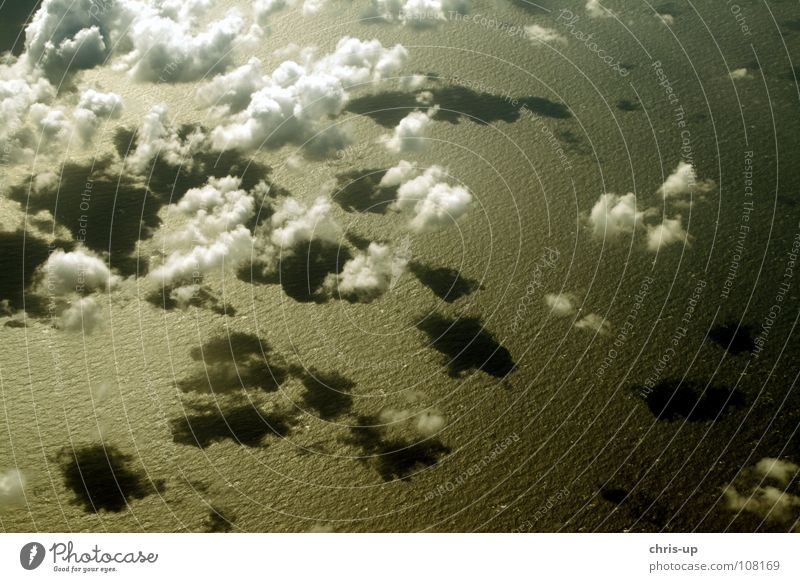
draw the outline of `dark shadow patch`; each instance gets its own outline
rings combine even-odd
[[[541,116],[559,119],[572,118],[569,110],[564,104],[551,101],[545,98],[529,96],[516,98],[517,104],[512,104],[515,99],[487,93],[478,93],[466,87],[456,86],[450,86],[432,90],[433,102],[441,107],[434,120],[457,124],[463,117],[480,124],[486,124],[497,121],[512,123],[520,119],[523,105],[533,112]],[[352,100],[346,109],[350,112],[368,116],[384,127],[393,128],[410,112],[421,107],[413,93],[394,91],[360,97]]]
[[[162,491],[164,486],[163,481],[150,482],[143,473],[136,472],[131,465],[132,457],[122,453],[112,446],[105,446],[99,444],[85,447],[75,450],[64,450],[61,454],[60,464],[67,488],[75,493],[77,503],[83,506],[86,511],[95,512],[102,510],[118,512],[124,509],[131,500],[143,498],[153,493]]]
[[[725,413],[729,408],[739,406],[744,403],[744,398],[739,391],[726,388],[707,386],[701,382],[675,380],[668,379],[660,382],[648,393],[643,387],[636,390],[641,394],[645,394],[644,400],[652,414],[659,420],[672,421],[682,419],[690,421],[703,421],[714,420]]]
[[[140,238],[149,238],[161,222],[157,214],[166,201],[141,185],[132,177],[110,175],[111,159],[96,161],[95,166],[70,163],[64,164],[58,192],[34,194],[29,195],[29,179],[11,189],[9,197],[21,204],[28,215],[44,210],[51,212],[57,223],[69,229],[75,239],[97,253],[110,253],[110,265],[126,276],[136,274],[138,270],[137,260],[130,256]]]
[[[615,505],[621,505],[627,501],[628,497],[628,493],[625,489],[609,487],[601,487],[600,492],[601,498]]]
[[[350,411],[353,403],[353,398],[350,393],[355,386],[353,381],[336,372],[321,372],[312,369],[307,372],[303,371],[302,382],[306,390],[302,397],[304,406],[313,409],[322,419],[332,420]]]
[[[623,99],[618,101],[616,105],[617,109],[627,112],[632,112],[637,111],[641,109],[640,103],[636,100]]]
[[[249,404],[242,405],[226,410],[220,408],[215,404],[194,407],[195,412],[170,420],[174,443],[205,449],[214,443],[230,440],[240,445],[253,448],[254,447],[264,446],[262,442],[267,436],[283,438],[291,431],[293,418],[285,414],[274,412],[266,413]]]
[[[357,250],[364,251],[368,250],[368,248],[372,241],[351,231],[346,234],[346,238]]]
[[[232,530],[235,517],[227,511],[215,506],[212,506],[204,521],[203,527],[203,531],[207,533],[226,533]]]
[[[793,19],[782,22],[781,25],[786,31],[796,33],[800,32],[800,19]]]
[[[742,353],[751,352],[755,349],[755,345],[752,333],[752,328],[746,325],[734,323],[727,323],[714,326],[709,333],[710,338],[721,347],[731,354],[737,355]]]
[[[509,374],[516,365],[509,351],[497,342],[490,332],[485,330],[479,318],[450,319],[437,314],[433,314],[417,324],[418,329],[426,333],[434,348],[444,355],[450,376],[458,376],[470,369],[482,370],[490,375],[501,378]]]
[[[388,170],[376,169],[368,169],[366,170],[355,170],[337,175],[337,188],[333,199],[345,210],[351,212],[367,212],[379,214],[385,214],[389,206],[396,198],[397,187],[385,188],[378,185]]]
[[[32,314],[43,314],[45,307],[46,301],[42,298],[27,292],[34,281],[37,268],[46,262],[50,254],[51,248],[48,243],[36,237],[21,230],[10,232],[0,232],[0,298],[0,302],[7,302],[6,307],[12,311],[22,309],[24,303],[28,312]],[[53,250],[60,248],[70,252],[74,247],[72,242],[59,240],[54,242],[52,246]]]
[[[632,522],[640,522],[661,529],[667,525],[673,512],[663,503],[647,495],[636,493],[630,493],[627,489],[612,487],[600,487],[600,498],[624,510]]]
[[[437,464],[442,457],[450,453],[450,448],[437,439],[431,439],[419,442],[412,442],[402,439],[387,437],[384,430],[378,426],[379,422],[375,417],[361,416],[358,420],[358,426],[351,427],[349,434],[344,440],[346,444],[357,447],[363,457],[360,461],[372,465],[384,481],[407,480],[417,471]]]
[[[245,282],[264,284],[280,284],[285,294],[297,302],[325,302],[329,298],[320,290],[328,274],[339,274],[344,264],[353,257],[347,248],[318,240],[314,240],[306,245],[294,249],[290,252],[285,251],[274,271],[265,270],[263,265],[256,263],[238,270],[237,277]]]
[[[9,51],[15,56],[19,56],[24,51],[25,34],[24,30],[30,20],[37,10],[42,0],[7,0],[0,4],[0,46],[0,54]]]
[[[172,293],[173,289],[169,287],[164,287],[160,290],[154,291],[146,296],[145,300],[155,306],[170,311],[190,307],[194,307],[206,309],[220,315],[234,316],[237,310],[229,304],[221,302],[219,298],[204,287],[200,287],[182,306],[177,300],[172,297]]]
[[[432,267],[412,261],[409,266],[412,273],[437,296],[449,303],[472,293],[480,288],[480,284],[476,281],[461,276],[458,270],[446,267]]]
[[[589,146],[582,138],[571,131],[567,130],[558,130],[554,133],[564,146],[564,149],[569,152],[578,155],[587,155],[591,153]]]
[[[13,328],[23,328],[27,327],[27,325],[23,320],[13,319],[6,322],[5,321],[4,327]]]
[[[203,363],[204,369],[191,377],[178,383],[179,389],[185,392],[212,393],[218,394],[250,389],[274,391],[288,378],[288,370],[285,362],[281,356],[273,353],[269,345],[254,335],[235,332],[227,336],[221,336],[191,350],[190,355],[197,362]]]

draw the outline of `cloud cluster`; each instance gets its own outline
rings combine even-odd
[[[421,28],[430,27],[447,20],[450,13],[466,14],[470,8],[471,0],[373,0],[372,15],[389,22],[397,22],[403,25]]]
[[[123,103],[121,97],[114,93],[102,93],[90,88],[82,93],[77,106],[73,112],[75,126],[80,136],[85,142],[89,142],[104,119],[120,118],[122,111]]]
[[[60,314],[58,322],[58,327],[63,330],[81,332],[88,335],[103,324],[103,311],[102,306],[94,296],[88,296],[82,297],[72,302],[71,305]]]
[[[793,483],[796,489],[799,466],[789,461],[775,458],[763,458],[755,465],[744,471],[740,479],[742,483],[734,486],[733,482],[722,489],[729,509],[733,511],[751,513],[766,521],[793,524],[800,516],[800,496],[789,491]]]
[[[300,62],[289,60],[282,63],[269,75],[261,73],[261,62],[252,60],[219,80],[213,80],[208,84],[209,94],[206,100],[214,105],[217,113],[228,111],[232,113],[211,132],[211,143],[216,150],[235,149],[250,150],[263,146],[278,147],[287,143],[301,144],[313,139],[311,147],[323,152],[342,145],[346,138],[335,129],[329,129],[322,133],[324,120],[342,113],[349,97],[348,90],[353,86],[378,81],[395,76],[407,60],[408,52],[401,44],[387,49],[378,40],[364,41],[350,37],[340,39],[333,53],[316,58],[311,50],[302,51]]]
[[[656,252],[663,247],[679,243],[687,245],[692,242],[692,238],[684,227],[681,214],[668,215],[655,206],[638,206],[636,195],[632,193],[621,195],[606,192],[600,196],[588,215],[588,222],[597,238],[616,238],[622,235],[634,235],[640,230],[646,232],[646,248],[652,252]],[[655,193],[663,198],[664,203],[676,207],[688,207],[698,195],[712,191],[717,185],[711,180],[698,180],[696,172],[692,165],[681,161]]]
[[[241,189],[241,178],[228,176],[223,178],[209,178],[207,185],[188,190],[178,204],[170,205],[170,210],[179,222],[178,229],[172,230],[166,225],[162,227],[161,238],[166,256],[161,264],[152,269],[148,276],[163,285],[197,280],[206,274],[227,269],[234,269],[251,256],[255,238],[246,224],[254,217],[256,209],[255,195],[264,192],[266,185],[260,184],[251,193]]]
[[[199,129],[186,136],[182,136],[179,129],[170,117],[166,104],[158,104],[144,115],[141,123],[136,132],[136,147],[126,158],[125,162],[128,169],[135,173],[144,173],[149,167],[151,162],[157,157],[173,166],[192,166],[192,155],[206,147],[205,136]]]
[[[410,113],[400,121],[395,128],[391,137],[384,137],[382,141],[387,149],[391,152],[396,154],[419,151],[423,149],[426,145],[425,134],[439,107],[431,107],[426,112],[416,111]]]
[[[369,302],[379,297],[391,289],[392,285],[406,270],[409,258],[402,253],[396,252],[387,245],[372,242],[365,253],[360,253],[345,263],[341,272],[337,275],[329,275],[325,282],[325,288],[331,294],[352,301]]]
[[[402,160],[395,166],[389,169],[380,182],[380,187],[398,187],[397,198],[393,206],[400,211],[410,215],[409,227],[416,232],[433,232],[442,230],[453,224],[466,214],[472,203],[472,194],[463,186],[449,184],[447,171],[439,165],[433,165],[421,173],[412,163]]]
[[[22,473],[16,469],[11,469],[0,473],[0,510],[9,507],[17,506],[24,503],[24,495],[25,479]]]

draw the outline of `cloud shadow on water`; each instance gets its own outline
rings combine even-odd
[[[743,324],[734,323],[721,324],[714,326],[709,333],[710,338],[721,347],[731,354],[737,355],[742,353],[751,352],[755,349],[755,345],[751,327]]]
[[[345,444],[356,447],[363,457],[359,460],[373,467],[384,481],[401,480],[408,480],[419,470],[436,465],[442,457],[450,453],[450,448],[437,439],[432,439],[416,442],[394,437],[388,437],[379,420],[371,416],[359,416],[357,425],[350,428],[349,434],[344,440]]]
[[[189,378],[179,382],[178,386],[183,392],[212,393],[218,394],[236,392],[248,389],[275,391],[288,377],[288,369],[282,356],[273,353],[268,343],[251,334],[235,332],[228,335],[215,338],[198,347],[193,348],[190,353],[193,360],[202,364],[202,369]]]
[[[448,86],[431,90],[433,101],[441,108],[433,119],[456,124],[462,119],[469,119],[479,124],[487,124],[497,121],[512,123],[518,121],[522,115],[520,109],[524,106],[537,115],[557,119],[568,119],[573,116],[564,104],[551,101],[545,98],[532,96],[518,97],[516,106],[512,103],[512,99],[488,93],[480,93],[466,87],[458,86]],[[393,128],[410,112],[421,107],[413,93],[393,91],[359,97],[352,100],[346,109],[350,112],[367,116],[384,127]]]
[[[333,199],[345,210],[351,212],[366,212],[380,214],[385,214],[390,204],[396,200],[397,187],[380,187],[379,183],[388,170],[378,169],[367,169],[365,170],[355,170],[337,175],[337,186]]]
[[[152,482],[145,475],[134,470],[131,465],[132,457],[122,453],[114,447],[97,444],[73,450],[62,450],[60,462],[65,484],[76,496],[76,502],[89,512],[103,510],[118,512],[124,509],[129,502],[163,490],[164,482],[160,480]]]
[[[729,409],[742,405],[745,401],[742,393],[737,390],[724,387],[718,387],[708,386],[704,383],[688,380],[667,379],[657,383],[649,393],[643,388],[635,389],[641,394],[645,394],[644,400],[649,410],[658,420],[669,421],[684,419],[691,421],[705,421],[714,420],[721,416]]]
[[[240,445],[253,448],[266,445],[263,442],[266,437],[282,438],[288,435],[293,427],[293,416],[278,412],[264,412],[251,404],[237,405],[231,408],[221,408],[215,402],[203,405],[193,405],[192,412],[170,421],[174,443],[201,448],[206,448],[215,443],[230,440]]]
[[[353,381],[337,372],[322,372],[313,369],[307,370],[293,370],[294,375],[299,376],[305,389],[302,399],[302,404],[316,412],[320,418],[330,421],[347,413],[351,410],[353,403],[352,390],[356,385]]]
[[[438,297],[449,303],[472,293],[480,288],[480,284],[476,281],[463,277],[458,270],[446,267],[432,267],[416,262],[411,262],[409,266],[412,273]]]
[[[444,355],[450,376],[455,377],[470,369],[482,370],[495,377],[502,378],[511,373],[516,365],[509,351],[499,343],[484,327],[479,318],[463,318],[455,320],[444,317],[438,314],[431,314],[417,324],[418,329],[426,333],[433,347]]]

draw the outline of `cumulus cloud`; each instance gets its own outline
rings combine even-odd
[[[566,45],[568,42],[566,37],[558,33],[558,31],[535,24],[524,26],[524,28],[526,37],[531,41],[541,43]]]
[[[744,470],[737,483],[728,484],[723,490],[728,509],[734,511],[751,513],[766,521],[793,524],[800,516],[800,496],[789,491],[789,487],[796,482],[799,467],[791,461],[773,458],[763,458],[755,465]]]
[[[373,0],[373,15],[389,22],[397,22],[403,25],[421,28],[432,26],[447,20],[447,13],[455,13],[466,14],[469,10],[471,2],[467,0]]]
[[[575,328],[593,331],[601,335],[608,334],[611,330],[611,326],[609,322],[601,316],[594,313],[590,313],[575,323]]]
[[[235,112],[213,130],[211,137],[214,148],[221,151],[228,148],[248,150],[262,146],[278,147],[287,143],[302,143],[316,136],[323,127],[324,119],[340,114],[349,99],[348,90],[351,86],[378,81],[396,75],[407,59],[408,53],[400,44],[387,49],[377,40],[366,41],[348,37],[340,39],[333,53],[315,59],[311,51],[303,51],[301,63],[291,60],[283,62],[270,75],[260,74],[260,62],[252,61],[232,72],[229,78],[233,85],[226,90],[224,83],[210,85],[212,98],[220,99],[218,105]],[[345,139],[334,130],[329,128],[318,140],[317,147],[322,150],[340,147]]]
[[[747,68],[738,68],[731,71],[730,74],[731,79],[738,80],[749,80],[754,78],[753,76]]]
[[[0,509],[21,505],[24,503],[24,497],[25,479],[23,474],[18,469],[11,469],[0,473]]]
[[[76,293],[81,295],[93,290],[104,290],[115,287],[121,278],[112,273],[105,262],[86,249],[79,249],[75,251],[68,252],[58,249],[51,254],[41,268],[39,286],[41,292],[57,295],[65,295]]]
[[[690,240],[689,236],[682,223],[682,217],[679,215],[674,218],[665,218],[662,223],[652,226],[648,226],[647,233],[647,249],[654,252],[659,250],[663,246],[683,242],[688,243]]]
[[[154,268],[148,276],[164,285],[200,278],[205,274],[226,269],[234,269],[250,257],[253,249],[254,238],[247,224],[254,216],[256,203],[254,194],[263,193],[266,186],[260,183],[252,193],[241,189],[241,178],[228,176],[223,178],[209,178],[207,185],[188,190],[178,204],[172,205],[169,210],[182,219],[178,230],[172,230],[168,225],[164,225],[158,235],[163,242],[166,256],[162,263]]]
[[[451,185],[448,181],[447,171],[440,166],[435,165],[427,168],[421,175],[412,164],[404,160],[389,170],[382,179],[380,186],[399,186],[394,207],[400,211],[409,214],[411,218],[409,224],[410,228],[417,232],[432,232],[441,230],[451,225],[465,215],[472,203],[472,196],[466,188],[456,185]]]
[[[120,118],[122,111],[122,98],[114,93],[102,93],[90,88],[82,93],[77,106],[73,112],[75,126],[82,139],[87,142],[91,140],[103,119]]]
[[[544,298],[545,302],[550,309],[552,314],[558,317],[566,317],[574,314],[578,311],[575,305],[576,299],[572,294],[566,293],[562,293],[558,294],[546,294]]]
[[[714,189],[716,185],[714,181],[710,180],[702,180],[698,181],[696,172],[694,168],[691,164],[681,161],[673,172],[668,177],[658,190],[658,194],[662,195],[666,199],[679,199],[696,194],[708,193]]]
[[[419,433],[425,436],[433,436],[442,430],[446,423],[446,418],[438,412],[434,410],[429,410],[421,413],[416,423],[416,428]]]
[[[331,243],[336,243],[341,233],[341,228],[332,215],[332,206],[331,201],[323,197],[318,197],[310,208],[294,198],[283,199],[276,209],[271,219],[273,229],[270,237],[273,244],[284,250],[292,249],[302,243],[318,240]]]
[[[592,209],[589,216],[590,223],[593,227],[596,236],[609,236],[613,237],[623,234],[630,234],[643,225],[646,211],[637,209],[636,197],[632,192],[621,196],[613,193],[602,194]]]
[[[669,26],[673,26],[675,19],[673,15],[669,13],[658,13],[654,16],[659,19],[665,24]]]
[[[602,6],[599,0],[588,0],[585,6],[586,13],[589,18],[602,18],[611,16],[611,13],[606,8]]]
[[[92,295],[74,300],[59,316],[58,327],[63,330],[68,331],[78,331],[86,334],[90,334],[103,323],[103,311],[102,306]]]
[[[426,131],[438,109],[434,107],[428,109],[427,112],[415,111],[410,113],[400,121],[395,128],[391,137],[384,137],[382,140],[386,148],[391,152],[396,154],[415,151],[419,151],[425,148],[426,142],[424,138]]]
[[[402,253],[396,253],[389,246],[375,243],[371,243],[365,253],[361,253],[345,263],[342,272],[337,275],[329,275],[325,282],[325,288],[329,293],[340,296],[351,301],[369,302],[379,297],[388,291],[396,280],[405,272],[409,259]]]
[[[378,418],[382,423],[396,425],[401,425],[412,420],[414,430],[421,435],[427,437],[432,436],[440,431],[446,424],[446,417],[438,411],[430,409],[419,412],[413,409],[400,409],[392,407],[387,407],[380,411]]]
[[[148,168],[150,163],[157,157],[174,166],[184,165],[190,167],[193,154],[205,147],[205,136],[199,129],[185,137],[181,137],[179,129],[170,118],[167,106],[159,103],[144,115],[141,123],[136,132],[136,148],[127,156],[125,163],[133,173],[144,173]]]

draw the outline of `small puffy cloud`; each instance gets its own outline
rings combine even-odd
[[[416,423],[416,428],[419,433],[425,436],[433,436],[442,430],[446,424],[446,420],[444,416],[436,411],[432,410],[428,410],[421,413]]]
[[[24,504],[24,497],[25,479],[23,474],[17,469],[11,469],[0,473],[0,510]]]
[[[33,182],[33,190],[35,194],[49,193],[54,192],[58,188],[59,182],[59,175],[52,171],[44,171],[35,175]]]
[[[773,458],[763,458],[755,465],[744,470],[736,482],[729,484],[722,489],[729,510],[739,512],[751,513],[762,519],[775,523],[794,524],[800,517],[800,496],[789,490],[793,483],[796,488],[796,480],[799,467],[790,461]]]
[[[104,93],[89,89],[83,92],[76,108],[73,112],[74,123],[77,130],[84,141],[90,141],[103,119],[120,118],[122,111],[122,98],[114,93]]]
[[[400,121],[394,130],[392,136],[382,140],[386,148],[391,152],[396,154],[423,150],[426,144],[424,136],[426,131],[438,109],[439,108],[431,108],[426,112],[415,111],[410,113]]]
[[[800,470],[800,466],[789,461],[776,458],[764,457],[753,468],[754,473],[764,479],[771,479],[782,485],[788,485],[792,479]]]
[[[565,45],[568,43],[567,38],[554,29],[543,27],[539,25],[533,24],[524,27],[526,38],[534,42],[548,44],[556,44]]]
[[[51,254],[46,262],[42,265],[40,275],[40,290],[44,293],[51,293],[55,295],[65,295],[73,293],[83,294],[92,290],[103,290],[114,287],[120,280],[118,276],[113,274],[104,261],[85,249],[68,252],[58,249]]]
[[[391,289],[393,281],[397,280],[407,268],[408,258],[401,253],[395,253],[389,246],[371,242],[366,252],[358,255],[345,263],[342,272],[337,275],[331,275],[326,279],[325,286],[329,293],[340,296],[351,301],[369,302],[379,297]]]
[[[730,74],[731,79],[736,80],[749,80],[754,78],[747,68],[738,68],[731,71]]]
[[[643,225],[646,210],[637,210],[636,197],[632,192],[621,196],[613,193],[607,193],[602,195],[592,208],[589,217],[590,224],[593,228],[595,235],[599,237],[609,236],[613,237],[623,234],[631,234],[638,228]]]
[[[333,243],[337,242],[341,233],[341,228],[332,215],[332,206],[331,201],[323,197],[318,197],[310,208],[294,198],[284,198],[277,207],[271,219],[273,229],[270,237],[273,244],[284,250],[291,249],[302,243],[317,240]]]
[[[599,18],[610,17],[611,13],[606,8],[602,6],[599,0],[588,0],[586,3],[585,8],[588,18]]]
[[[103,311],[102,306],[93,296],[80,298],[73,302],[59,315],[58,326],[61,330],[81,332],[85,334],[90,334],[103,323]]]
[[[698,181],[696,172],[694,168],[691,164],[681,161],[673,172],[668,177],[657,192],[666,199],[679,199],[684,198],[693,194],[701,194],[710,192],[715,186],[715,182],[711,180],[704,180]]]
[[[602,335],[608,334],[611,330],[611,326],[609,322],[601,316],[594,313],[590,313],[575,323],[575,328],[593,331]]]
[[[411,215],[410,228],[417,232],[432,232],[441,230],[451,225],[465,215],[472,203],[472,196],[466,188],[456,185],[451,185],[448,181],[447,171],[440,166],[435,165],[428,168],[419,176],[417,169],[405,161],[401,161],[398,165],[390,169],[381,181],[381,186],[390,186],[399,185],[396,201],[393,206],[401,211]]]
[[[205,136],[198,130],[183,139],[178,128],[170,119],[168,109],[165,104],[158,104],[145,114],[136,134],[136,147],[127,157],[125,162],[130,170],[135,173],[144,173],[148,168],[150,164],[157,156],[173,166],[190,166],[193,153],[199,151],[204,145]]]
[[[673,26],[675,19],[673,15],[669,13],[658,13],[654,16],[659,19],[665,24],[669,26]]]
[[[679,215],[673,219],[665,218],[662,223],[647,227],[647,249],[653,252],[658,251],[661,247],[681,242],[688,243],[690,239],[686,230],[684,229],[681,216]]]
[[[578,311],[575,305],[575,298],[572,294],[566,293],[562,293],[558,294],[546,294],[544,298],[545,302],[550,309],[552,314],[558,317],[566,317],[574,314]]]

